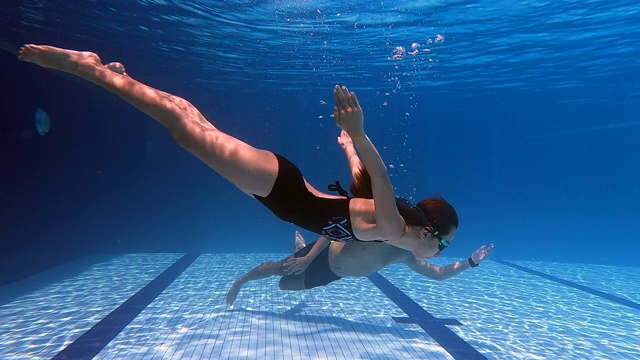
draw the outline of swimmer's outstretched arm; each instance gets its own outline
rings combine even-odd
[[[442,267],[437,266],[416,258],[411,254],[407,254],[407,256],[403,262],[413,270],[422,275],[428,278],[441,281],[457,275],[472,267],[467,259]],[[494,247],[492,243],[490,246],[483,245],[474,252],[470,258],[476,265],[484,261],[492,252]]]
[[[400,215],[396,206],[394,189],[386,168],[377,150],[364,131],[364,118],[362,109],[354,92],[350,92],[345,86],[341,87],[336,85],[334,89],[334,96],[336,105],[334,109],[334,117],[337,125],[347,132],[359,154],[363,164],[370,174],[375,206],[375,217],[376,223],[373,228],[366,232],[367,237],[360,240],[371,240],[382,239],[389,240],[392,245],[394,240],[400,238],[405,231],[406,226],[403,219]]]

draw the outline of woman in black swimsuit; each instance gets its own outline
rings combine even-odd
[[[244,192],[253,196],[272,210],[278,217],[329,238],[341,241],[365,241],[382,240],[400,248],[412,251],[417,258],[430,257],[451,243],[458,224],[454,209],[446,202],[433,209],[421,202],[416,206],[397,206],[394,190],[383,162],[374,146],[365,133],[363,113],[355,93],[336,85],[333,92],[335,100],[334,116],[336,124],[350,136],[364,166],[371,176],[372,199],[352,198],[322,193],[306,182],[296,167],[286,159],[269,151],[256,148],[217,129],[194,106],[184,99],[150,87],[135,80],[127,75],[122,65],[118,63],[103,64],[96,53],[66,50],[49,46],[25,45],[20,52],[20,59],[45,67],[67,72],[94,83],[116,94],[166,127],[178,144],[193,154]]]

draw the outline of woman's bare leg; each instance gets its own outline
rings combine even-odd
[[[72,51],[48,46],[26,45],[20,50],[20,59],[45,67],[67,72],[94,83],[116,94],[129,103],[156,120],[168,129],[177,143],[190,152],[246,193],[266,196],[270,193],[276,178],[278,170],[277,160],[274,154],[268,151],[255,148],[217,129],[191,104],[184,99],[150,87],[129,77],[120,63],[112,63],[104,66],[96,53]]]

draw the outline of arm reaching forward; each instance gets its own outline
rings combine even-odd
[[[474,252],[470,258],[442,267],[437,266],[416,258],[412,255],[407,255],[407,257],[404,261],[405,264],[418,273],[431,279],[442,281],[455,276],[472,267],[471,262],[477,265],[486,259],[490,255],[493,250],[493,244],[489,245],[490,246],[483,245]]]

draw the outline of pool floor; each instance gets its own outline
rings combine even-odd
[[[324,359],[640,359],[640,268],[518,261],[489,261],[454,278],[439,282],[424,278],[402,265],[393,265],[367,278],[344,278],[325,287],[295,292],[280,291],[275,277],[246,284],[232,308],[225,304],[226,293],[237,277],[264,261],[281,259],[287,254],[123,254],[87,257],[13,284],[0,288],[0,359]],[[437,258],[436,264],[443,265],[458,259]]]

